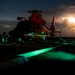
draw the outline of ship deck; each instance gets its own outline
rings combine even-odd
[[[36,68],[42,69],[46,69],[50,70],[48,68],[52,69],[52,71],[56,71],[56,69],[58,74],[58,70],[62,69],[61,70],[61,71],[63,74],[66,73],[72,73],[70,74],[74,73],[75,67],[75,48],[74,39],[73,42],[62,42],[62,43],[59,41],[53,42],[37,43],[30,42],[24,43],[0,43],[0,69],[5,70],[17,70],[19,71],[24,68],[30,68],[26,70],[31,70],[33,66],[34,70]],[[45,67],[47,68],[42,68]]]

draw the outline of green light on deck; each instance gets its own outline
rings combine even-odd
[[[42,34],[44,34],[44,31],[42,31]]]
[[[63,45],[67,45],[69,43],[63,43]]]
[[[8,38],[6,38],[6,39],[2,37],[2,42],[5,43],[6,43]]]
[[[64,42],[65,42],[67,41],[61,38],[58,38]]]
[[[21,41],[23,39],[20,38],[17,40]]]
[[[34,35],[34,32],[27,34],[31,36]]]
[[[3,38],[2,37],[2,42],[6,43],[5,42],[5,39]]]
[[[44,58],[48,59],[52,59],[63,60],[67,60],[72,61],[73,60],[74,62],[75,58],[75,55],[65,52],[61,51],[57,52],[59,51],[55,52],[57,51],[53,52],[51,52],[45,53],[44,57],[42,54],[40,57],[41,58],[42,58],[46,59]],[[41,57],[41,56],[42,56],[43,57]]]
[[[20,54],[17,56],[23,56],[27,58],[32,57],[38,55],[42,53],[44,53],[48,51],[52,50],[56,47],[49,47],[51,48],[47,48],[34,51],[26,53]]]

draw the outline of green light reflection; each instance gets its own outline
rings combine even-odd
[[[53,59],[64,60],[68,60],[72,61],[73,60],[74,62],[75,58],[75,55],[65,52],[61,51],[57,52],[59,51],[55,52],[57,51],[53,52],[48,52],[43,55],[40,56],[41,59],[42,58],[46,59],[44,58],[49,59]],[[41,56],[42,56],[43,57],[41,57]]]
[[[47,48],[34,51],[30,52],[17,55],[18,56],[23,56],[27,58],[38,55],[39,54],[44,53],[48,51],[52,50],[56,47],[49,47],[51,48]]]

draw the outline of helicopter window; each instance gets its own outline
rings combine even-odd
[[[37,30],[40,30],[41,26],[40,28],[40,24],[36,24]]]

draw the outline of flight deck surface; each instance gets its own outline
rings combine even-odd
[[[28,42],[26,43],[9,43],[5,44],[1,43],[0,46],[0,69],[8,69],[6,70],[11,69],[15,69],[13,70],[18,69],[19,69],[19,70],[24,68],[25,67],[31,67],[29,68],[33,67],[33,68],[37,67],[40,68],[38,67],[42,68],[42,66],[49,67],[53,68],[54,66],[54,70],[57,69],[57,66],[59,71],[60,68],[64,68],[63,72],[64,70],[64,73],[66,69],[68,69],[74,71],[74,69],[73,69],[75,66],[75,45],[70,43],[64,43],[60,44],[60,42],[58,43],[54,42],[56,43],[38,43]],[[72,68],[67,68],[70,67]]]

